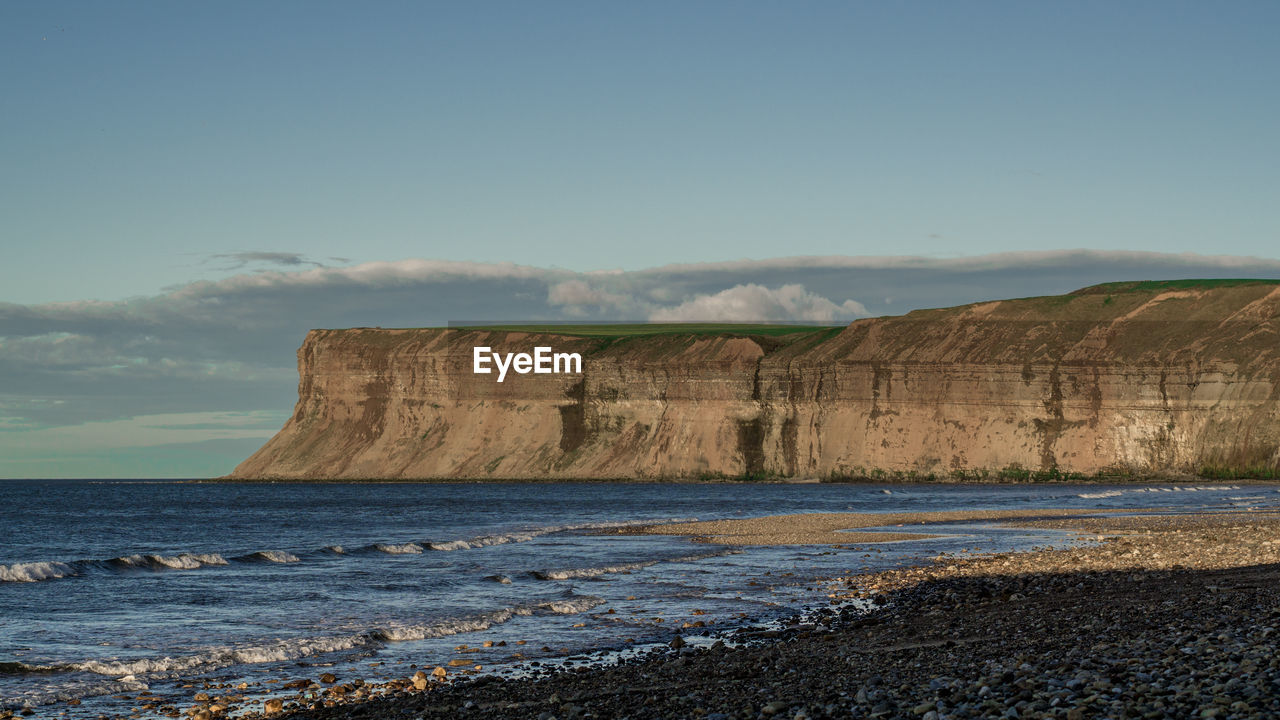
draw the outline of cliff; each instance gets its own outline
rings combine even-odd
[[[843,329],[674,329],[654,334],[443,329],[311,331],[299,351],[299,401],[285,428],[231,474],[235,478],[638,478],[715,476],[876,477],[889,475],[972,477],[1018,469],[1049,473],[1166,475],[1274,473],[1280,459],[1280,283],[1264,281],[1177,281],[1109,284],[1059,296],[1000,301],[857,321]],[[538,344],[583,355],[581,375],[479,375],[472,373],[472,348],[479,344],[500,352],[530,352]]]

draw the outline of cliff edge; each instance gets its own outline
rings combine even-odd
[[[1280,457],[1280,280],[1123,282],[1091,287],[1067,295],[999,301],[857,321],[844,328],[671,328],[646,334],[620,330],[364,329],[310,331],[299,350],[299,400],[284,428],[228,477],[286,479],[812,477],[980,477],[1007,473],[1274,476]],[[476,345],[498,352],[530,352],[539,345],[583,356],[581,374],[508,375],[504,382],[472,370]]]

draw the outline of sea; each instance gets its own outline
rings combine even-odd
[[[943,537],[875,544],[860,542],[856,531],[841,545],[734,548],[678,537],[618,534],[629,525],[683,520],[741,518],[786,513],[1080,508],[1118,512],[1274,509],[1280,502],[1280,485],[1171,483],[1113,485],[460,483],[386,484],[0,480],[0,707],[43,717],[155,716],[189,707],[196,689],[247,684],[255,695],[241,707],[257,708],[286,682],[332,672],[337,678],[379,682],[445,666],[451,678],[473,674],[515,675],[589,662],[668,644],[677,634],[695,643],[742,626],[762,626],[828,603],[832,579],[931,561],[943,553],[988,553],[1094,542],[1076,533],[972,523],[927,527]]]

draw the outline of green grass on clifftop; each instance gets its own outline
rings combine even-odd
[[[585,337],[616,338],[655,335],[736,335],[781,336],[831,330],[833,326],[822,326],[779,324],[715,323],[635,323],[613,324],[542,324],[477,325],[452,328],[473,330],[540,333]]]
[[[1246,279],[1186,279],[1151,281],[1126,281],[1107,283],[1091,286],[1074,291],[1071,295],[1103,294],[1137,291],[1155,292],[1169,290],[1209,289],[1255,285],[1280,285],[1280,279]]]

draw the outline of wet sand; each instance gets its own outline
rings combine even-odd
[[[690,536],[694,541],[737,546],[748,545],[837,544],[901,541],[934,537],[938,535],[928,533],[928,524],[1086,516],[1100,511],[1051,509],[1030,510],[972,511],[944,511],[905,513],[822,513],[778,515],[750,518],[651,525],[618,529],[614,534]],[[862,528],[882,528],[900,526],[902,531],[867,531]]]

